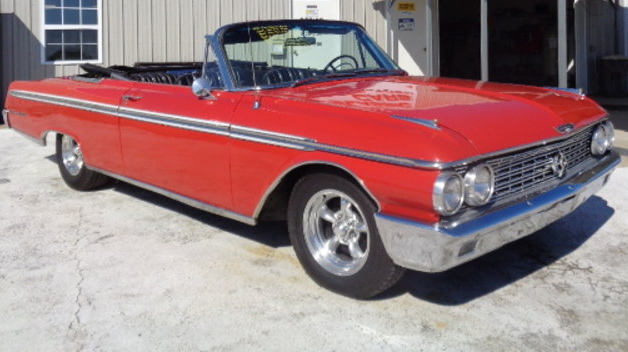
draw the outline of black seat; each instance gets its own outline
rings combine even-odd
[[[136,73],[131,75],[131,79],[136,81],[145,82],[165,84],[175,84],[176,80],[177,80],[174,75],[165,72],[161,72],[157,71],[158,72],[146,72]]]
[[[284,83],[293,82],[305,79],[316,75],[316,71],[300,68],[284,67],[276,66],[269,69],[262,77],[262,83],[268,85],[280,84]]]

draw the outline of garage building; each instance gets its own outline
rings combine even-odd
[[[317,18],[346,20],[362,24],[373,38],[410,74],[455,77],[546,86],[577,87],[591,93],[600,93],[602,73],[601,58],[611,55],[628,55],[628,0],[535,0],[517,1],[493,0],[149,0],[0,0],[0,65],[1,97],[5,96],[9,82],[16,80],[31,80],[79,73],[79,63],[89,62],[104,65],[132,65],[136,62],[198,61],[202,59],[204,36],[225,24],[242,21],[287,18]]]

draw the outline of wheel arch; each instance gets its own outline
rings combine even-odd
[[[56,138],[57,135],[69,135],[73,138],[78,141],[78,139],[74,136],[71,134],[57,130],[52,129],[54,130],[46,130],[41,133],[39,138],[33,138],[42,146],[47,146],[47,138],[49,134],[53,134]]]
[[[345,178],[354,183],[365,192],[368,198],[372,200],[377,210],[381,209],[380,203],[363,181],[353,172],[347,168],[336,163],[325,161],[307,161],[292,166],[284,171],[271,185],[261,199],[253,215],[256,220],[285,220],[288,200],[292,190],[297,181],[303,177],[310,174],[319,172],[335,174]]]

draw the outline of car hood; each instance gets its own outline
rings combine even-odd
[[[571,123],[575,129],[588,125],[608,113],[590,99],[574,94],[545,88],[441,78],[405,77],[372,77],[370,78],[326,82],[272,91],[271,95],[280,98],[386,114],[391,119],[402,121],[410,128],[428,128],[424,122],[435,122],[438,127],[455,131],[475,147],[477,153],[489,153],[560,136],[559,127]]]

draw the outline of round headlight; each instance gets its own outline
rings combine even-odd
[[[607,150],[611,150],[613,148],[615,140],[615,136],[614,127],[613,123],[609,120],[608,120],[602,125],[605,127],[607,135],[607,139],[606,148]]]
[[[479,206],[487,204],[493,194],[494,188],[494,174],[492,169],[487,165],[479,165],[474,167],[466,173],[464,180],[465,194],[465,202],[471,206]]]
[[[609,140],[608,139],[608,134],[607,129],[603,123],[595,128],[592,139],[591,144],[591,152],[595,155],[602,155],[606,152]]]
[[[434,188],[433,201],[434,209],[439,213],[446,216],[455,214],[460,208],[464,200],[464,183],[462,178],[459,174],[450,172],[443,172],[437,179]]]

